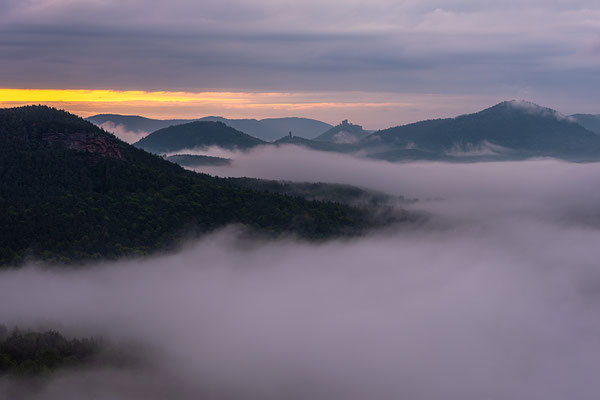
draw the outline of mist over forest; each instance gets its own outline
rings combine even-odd
[[[600,362],[595,351],[600,344],[600,323],[597,318],[600,282],[596,251],[600,238],[600,190],[595,183],[600,172],[598,163],[578,164],[546,159],[515,162],[457,164],[422,162],[393,163],[352,158],[285,146],[234,153],[231,165],[203,167],[203,171],[222,176],[246,176],[303,182],[308,180],[352,185],[419,200],[404,207],[429,215],[427,221],[415,226],[378,229],[359,237],[312,242],[292,236],[261,240],[235,224],[184,244],[180,251],[68,269],[38,263],[0,272],[0,313],[6,326],[58,329],[66,335],[89,337],[99,335],[117,343],[135,343],[144,348],[144,363],[131,368],[97,367],[61,370],[33,388],[14,379],[0,378],[0,396],[17,393],[23,399],[133,398],[328,399],[514,399],[596,399],[600,388],[596,375]]]
[[[0,400],[600,400],[600,378],[600,1],[378,0],[0,0]]]

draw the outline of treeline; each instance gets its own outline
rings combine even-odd
[[[0,376],[11,375],[29,376],[49,373],[60,368],[74,367],[93,362],[103,348],[103,343],[98,339],[89,338],[77,339],[68,339],[55,331],[38,332],[15,329],[9,333],[5,326],[0,325]]]

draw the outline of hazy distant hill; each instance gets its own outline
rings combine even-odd
[[[315,238],[358,232],[371,223],[365,211],[335,203],[317,202],[238,187],[231,181],[187,171],[175,164],[127,144],[80,118],[65,112],[41,106],[0,109],[0,233],[0,265],[17,264],[29,256],[46,260],[64,262],[117,257],[125,255],[146,254],[175,244],[180,235],[198,234],[231,223],[243,224],[267,233],[293,232],[302,236]]]
[[[501,103],[477,113],[452,118],[424,121],[379,131],[369,136],[361,142],[361,147],[370,151],[372,157],[391,160],[408,158],[468,160],[487,159],[510,159],[547,156],[579,161],[600,160],[600,137],[555,111],[527,102],[511,101]]]
[[[312,138],[333,127],[326,123],[313,119],[292,117],[284,118],[271,118],[259,120],[253,119],[229,119],[216,116],[212,116],[195,119],[181,119],[163,120],[153,119],[137,116],[129,116],[113,114],[100,114],[86,118],[89,121],[99,126],[108,123],[119,125],[124,129],[129,131],[149,133],[164,128],[174,125],[178,125],[196,121],[218,121],[247,134],[261,139],[267,141],[273,141],[291,132],[296,135]]]
[[[278,139],[290,132],[294,135],[312,138],[320,134],[331,127],[329,124],[316,120],[304,118],[291,117],[285,118],[272,118],[259,120],[251,119],[228,119],[220,117],[205,117],[200,120],[209,120],[220,121],[234,128],[252,136],[259,138],[266,141],[273,141]]]
[[[323,141],[341,144],[350,144],[357,143],[369,135],[370,133],[366,131],[359,125],[350,124],[346,119],[341,124],[331,128],[314,139],[317,141]]]
[[[574,114],[569,117],[572,118],[579,124],[585,128],[599,135],[600,135],[600,114],[596,115],[588,114]]]
[[[266,144],[266,142],[246,134],[228,126],[221,122],[207,121],[196,121],[184,124],[176,125],[161,129],[150,134],[134,144],[137,147],[158,154],[176,152],[186,149],[200,148],[212,146],[216,146],[227,149],[248,149],[260,145]]]

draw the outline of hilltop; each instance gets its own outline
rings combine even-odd
[[[176,152],[187,149],[202,148],[216,146],[227,149],[234,149],[245,150],[260,145],[266,144],[266,142],[246,134],[228,126],[221,122],[207,121],[196,121],[184,124],[172,126],[158,130],[143,138],[133,145],[137,147],[156,154]]]

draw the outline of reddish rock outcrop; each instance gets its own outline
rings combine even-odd
[[[115,139],[108,136],[99,135],[95,133],[73,133],[69,134],[65,133],[49,133],[43,135],[43,139],[50,143],[58,143],[63,144],[70,149],[96,154],[100,156],[122,160],[125,160],[119,150],[118,143]]]

